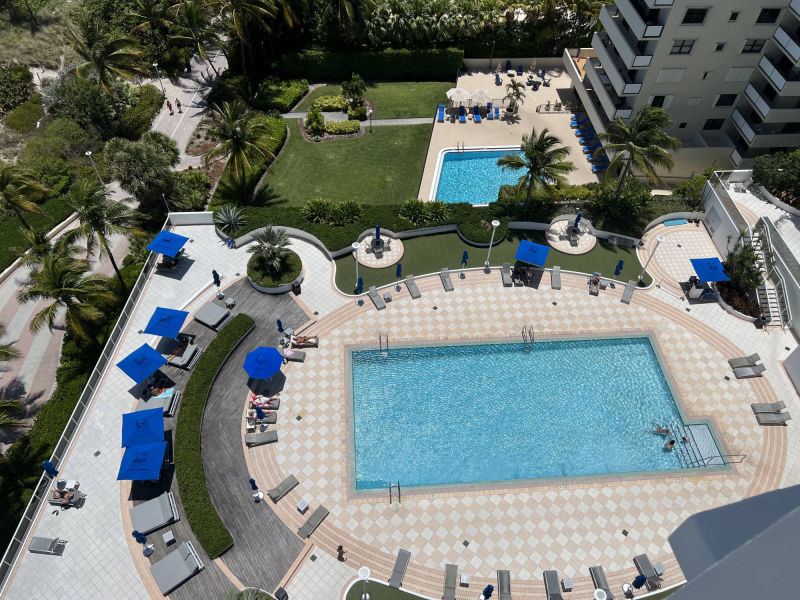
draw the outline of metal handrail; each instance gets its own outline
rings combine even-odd
[[[781,296],[785,294],[786,284],[785,280],[779,269],[775,268],[774,261],[769,255],[773,248],[775,248],[770,230],[774,229],[774,225],[768,217],[762,217],[757,224],[757,229],[764,232],[769,246],[768,251],[763,253],[765,260],[765,271],[768,278],[775,274],[778,278],[781,289],[781,294],[776,293],[779,303],[779,315],[781,319],[783,327],[790,327],[792,322],[791,307],[784,297],[781,303]],[[782,244],[783,240],[775,229],[777,236]],[[785,255],[781,252],[781,259]],[[784,320],[784,311],[787,317]],[[794,257],[790,252],[789,256]]]
[[[723,454],[721,455],[715,455],[707,457],[700,457],[697,462],[702,464],[702,466],[708,466],[708,461],[716,459],[722,459],[724,465],[731,464],[739,464],[743,462],[748,456],[747,454]],[[738,460],[733,461],[727,460],[730,458],[737,458]]]

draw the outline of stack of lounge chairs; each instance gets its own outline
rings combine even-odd
[[[792,418],[788,412],[783,412],[785,405],[783,401],[779,401],[774,403],[758,403],[750,404],[759,425],[784,425]]]
[[[207,302],[195,315],[194,319],[204,325],[215,331],[219,331],[232,317],[230,311],[217,305],[212,302]]]
[[[392,573],[388,582],[389,587],[396,589],[398,589],[402,586],[402,582],[408,565],[410,560],[411,555],[409,551],[400,548],[395,562]]]
[[[749,356],[730,359],[728,361],[737,379],[755,377],[760,376],[767,368],[762,364],[758,364],[760,360],[759,354],[755,353]]]

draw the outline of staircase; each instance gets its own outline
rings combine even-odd
[[[761,318],[767,324],[775,326],[782,326],[782,313],[777,293],[774,284],[771,280],[768,273],[768,261],[767,250],[762,243],[760,234],[758,230],[754,229],[751,236],[744,236],[744,243],[748,244],[753,247],[757,254],[757,261],[762,277],[762,284],[756,289],[757,300],[761,308]]]

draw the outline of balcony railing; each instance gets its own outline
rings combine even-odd
[[[790,8],[795,15],[796,17],[800,18],[800,0],[792,0],[790,4]]]
[[[770,106],[755,88],[752,84],[748,84],[745,90],[745,94],[746,96],[754,107],[759,113],[763,120],[767,118],[771,110]]]
[[[649,67],[653,57],[650,55],[641,55],[636,47],[636,42],[628,32],[624,30],[621,24],[618,10],[611,5],[606,5],[601,9],[600,16],[600,20],[606,31],[608,37],[628,69],[645,68]]]
[[[753,129],[738,109],[734,109],[732,115],[732,119],[742,135],[749,143],[752,143],[756,135]]]
[[[763,56],[759,63],[759,67],[766,77],[768,78],[778,91],[782,91],[787,83],[787,80],[770,60],[767,56]]]
[[[734,166],[738,167],[741,163],[742,161],[742,157],[738,150],[734,149],[731,153],[730,155],[730,159]]]
[[[595,50],[599,60],[612,85],[618,96],[633,95],[638,94],[642,87],[640,83],[629,82],[627,76],[623,74],[617,63],[619,59],[615,56],[613,48],[608,47],[611,45],[608,37],[598,33],[595,33],[592,40],[592,46]]]
[[[632,109],[612,96],[611,86],[608,76],[602,68],[597,68],[595,60],[590,58],[586,60],[585,71],[588,79],[608,118],[613,119],[620,115],[623,118],[630,118]]]
[[[638,39],[659,38],[663,30],[663,26],[659,24],[650,24],[646,23],[639,10],[630,0],[615,0],[616,6],[632,31]]]
[[[800,45],[791,34],[787,32],[784,28],[779,26],[776,30],[773,36],[774,40],[794,63],[798,63],[800,60]]]
[[[651,9],[656,8],[656,9],[660,8],[664,8],[673,6],[675,0],[644,0],[645,4]],[[800,3],[800,0],[794,0],[794,2]]]

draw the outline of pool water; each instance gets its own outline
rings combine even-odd
[[[376,350],[352,351],[353,433],[356,490],[386,488],[390,482],[408,486],[434,485],[683,469],[678,451],[664,452],[665,438],[652,432],[654,422],[669,427],[681,423],[681,417],[648,336],[622,338],[537,342],[528,349],[521,343],[396,348],[381,352]]]
[[[447,203],[458,203],[485,204],[496,201],[501,185],[516,185],[524,172],[507,169],[505,171],[497,165],[497,160],[507,154],[522,154],[517,150],[481,151],[446,152],[443,156],[435,199]]]

